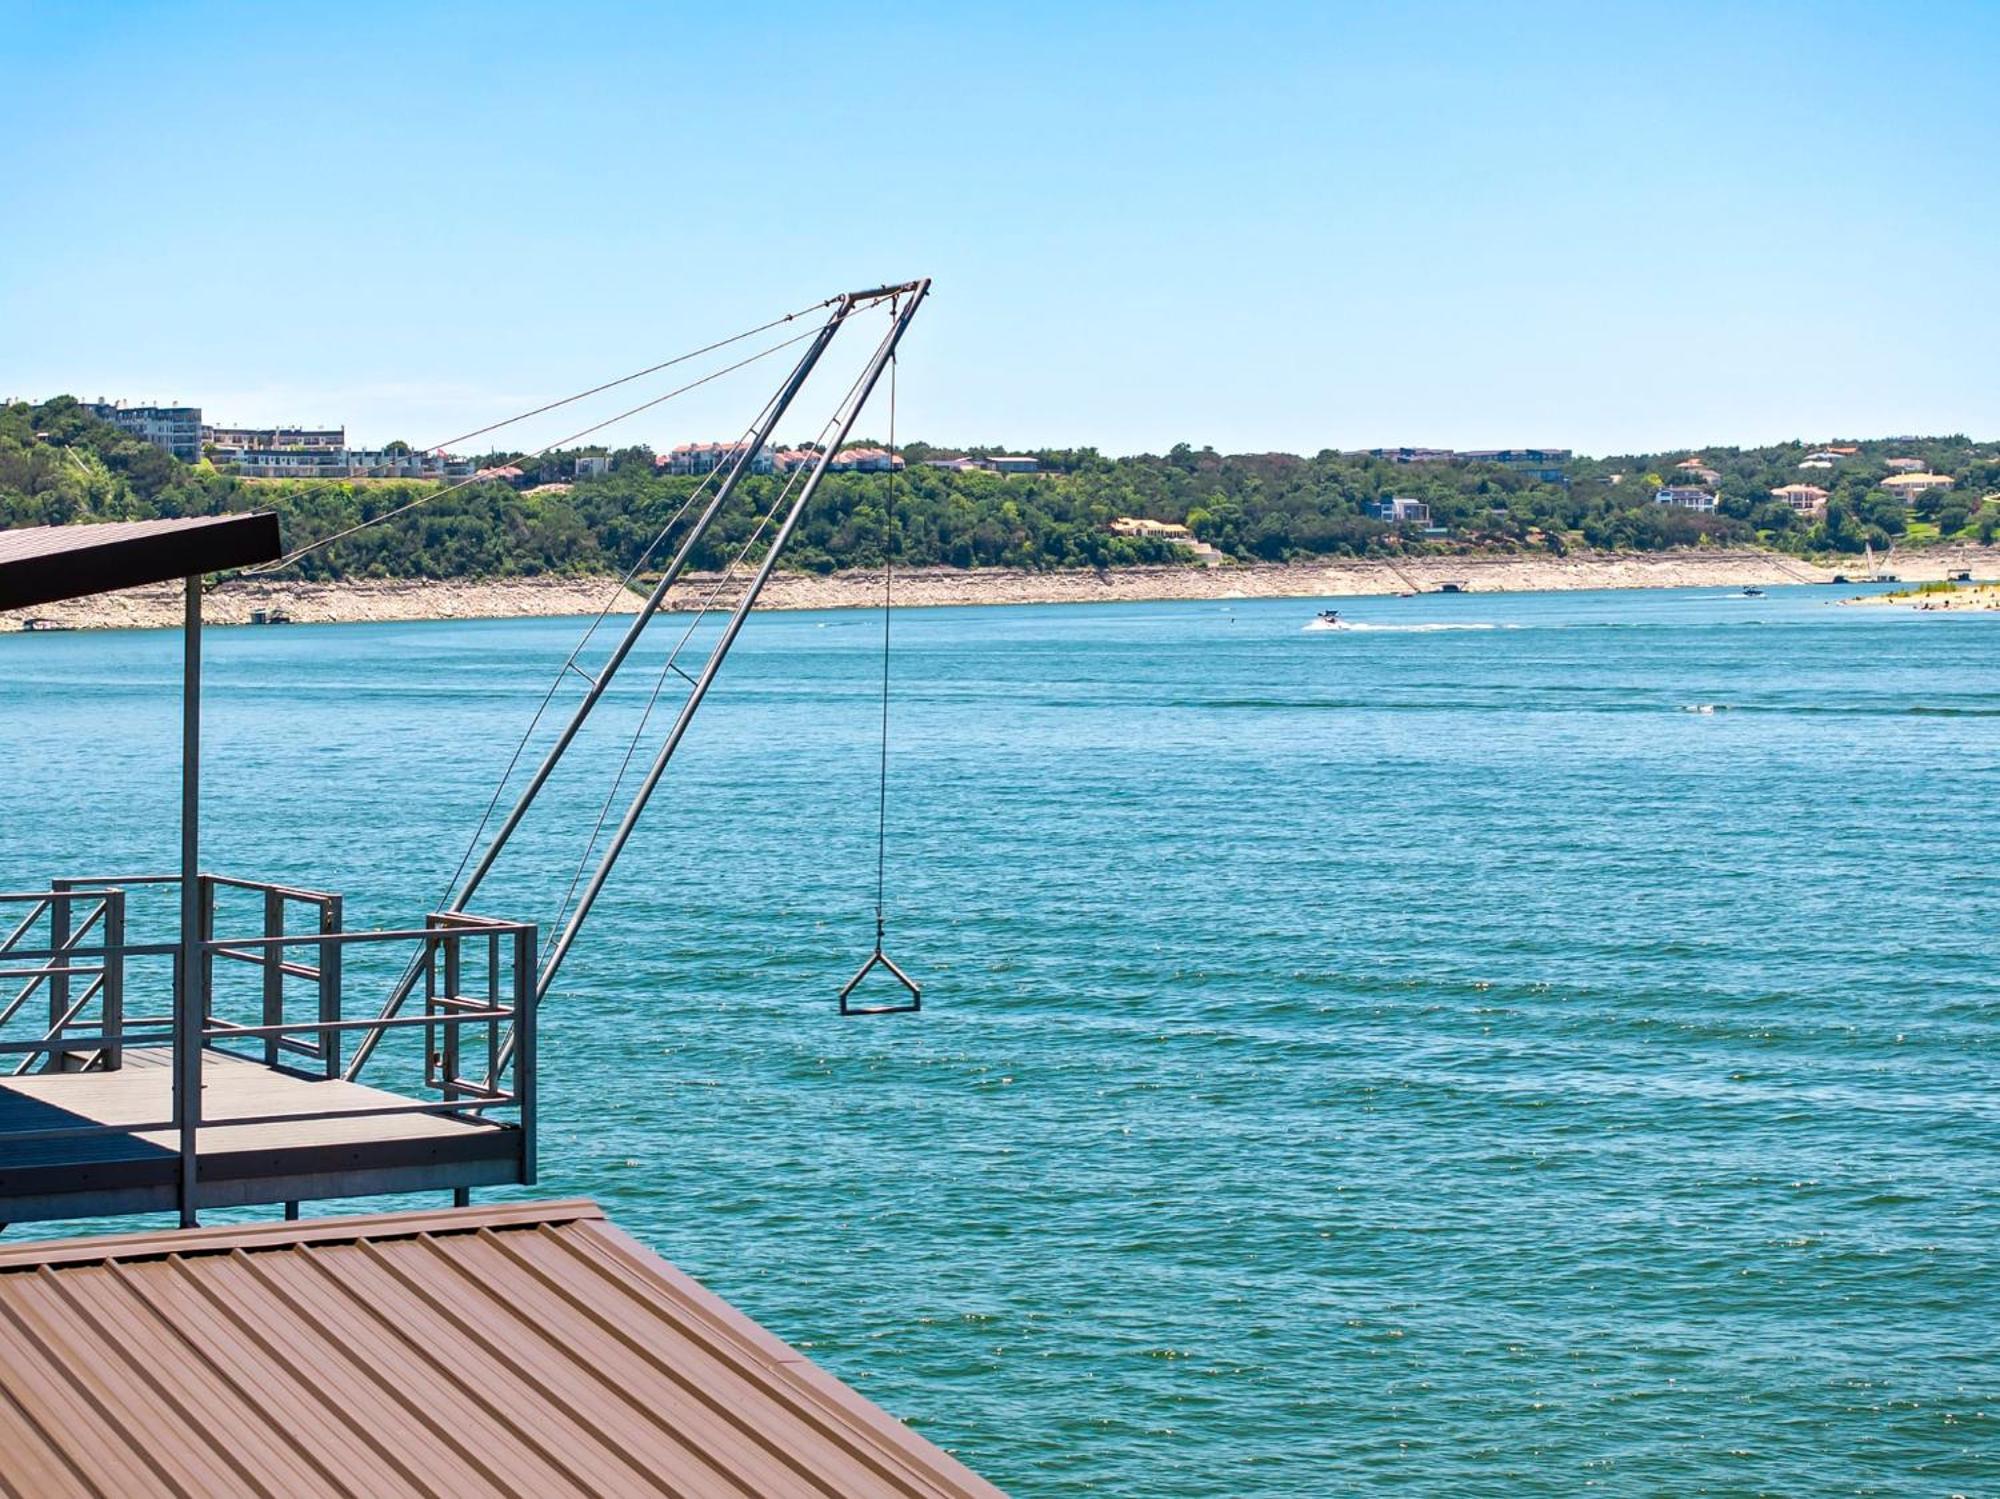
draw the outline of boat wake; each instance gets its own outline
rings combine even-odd
[[[1509,630],[1524,629],[1524,625],[1486,622],[1449,622],[1387,623],[1356,621],[1329,622],[1314,620],[1307,623],[1302,629],[1313,632],[1326,631],[1380,633],[1428,633]]]

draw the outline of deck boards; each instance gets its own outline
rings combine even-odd
[[[207,1202],[287,1201],[311,1178],[318,1197],[520,1180],[521,1138],[518,1128],[438,1115],[342,1116],[417,1101],[370,1086],[317,1078],[212,1051],[205,1054],[199,1175]],[[0,1141],[0,1223],[69,1212],[133,1211],[131,1206],[92,1207],[83,1199],[171,1193],[177,1180],[177,1131],[159,1129],[101,1136]],[[171,1117],[171,1069],[162,1050],[138,1048],[118,1071],[38,1074],[0,1080],[0,1134],[101,1124],[131,1126],[165,1121]],[[310,1114],[315,1117],[285,1123],[228,1125],[227,1121],[274,1114]],[[79,1199],[64,1210],[58,1199]]]

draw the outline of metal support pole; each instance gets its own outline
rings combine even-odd
[[[929,288],[928,279],[915,283],[908,302],[900,311],[867,367],[856,396],[834,437],[789,509],[743,599],[731,617],[615,833],[539,976],[537,997],[545,996],[552,982],[731,647],[798,522],[827,471],[832,458],[846,440]]]
[[[180,980],[175,997],[173,1068],[174,1116],[178,1126],[180,1226],[197,1226],[196,1196],[202,1031],[206,1009],[202,944],[202,893],[199,882],[200,707],[201,684],[201,588],[199,575],[185,579],[180,888]]]

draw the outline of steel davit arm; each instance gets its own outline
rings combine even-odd
[[[611,840],[560,937],[542,966],[537,987],[537,999],[545,995],[714,679],[833,458],[843,445],[930,287],[928,278],[912,284],[907,304],[902,306],[872,358],[833,440],[823,449],[810,477],[792,503],[743,599],[739,602]]]
[[[836,299],[828,321],[819,329],[737,455],[725,479],[683,539],[670,562],[484,851],[450,902],[451,910],[464,911],[636,644],[758,454],[765,446],[847,318],[858,308],[907,291],[920,301],[927,281],[847,293]],[[381,1019],[393,1019],[411,997],[421,976],[421,963],[413,963],[392,991],[381,1012]],[[371,1057],[383,1031],[364,1032],[343,1075],[355,1079]],[[815,487],[828,457],[824,453],[804,493]],[[892,331],[898,336],[909,317],[903,316]],[[584,906],[593,898],[601,881],[594,881]],[[782,535],[772,549],[783,545]]]

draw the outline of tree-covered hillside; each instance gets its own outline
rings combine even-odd
[[[1496,464],[1398,463],[1336,453],[1225,455],[1179,445],[1166,454],[1109,459],[1091,450],[1042,450],[1040,474],[1016,477],[925,468],[920,460],[941,450],[910,443],[905,474],[830,474],[788,553],[787,565],[818,570],[877,564],[885,547],[884,510],[893,493],[895,554],[902,565],[1066,567],[1172,562],[1188,554],[1167,540],[1111,535],[1114,518],[1137,517],[1186,524],[1195,536],[1238,560],[1407,555],[1472,550],[1658,549],[1689,544],[1765,545],[1802,553],[1851,552],[1901,539],[1994,539],[2000,520],[1999,454],[1992,445],[1954,438],[1859,442],[1830,469],[1799,467],[1815,449],[1801,444],[1576,460],[1568,484],[1545,484]],[[648,448],[617,451],[606,475],[570,483],[574,455],[487,455],[525,470],[517,484],[478,482],[312,556],[301,568],[309,576],[479,576],[588,571],[627,567],[699,481],[657,474]],[[0,407],[0,526],[273,508],[282,516],[289,548],[386,512],[438,487],[414,482],[253,481],[176,461],[63,399]],[[712,567],[736,552],[784,480],[749,478],[695,563]],[[1701,514],[1654,503],[1661,484],[1693,482],[1677,465],[1693,455],[1714,473],[1719,510]],[[1890,458],[1917,459],[1956,483],[1905,505],[1880,488]],[[1373,520],[1366,507],[1392,495],[1425,501],[1439,535]],[[1824,518],[1796,515],[1768,492],[1801,481],[1831,491]]]

